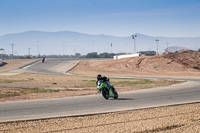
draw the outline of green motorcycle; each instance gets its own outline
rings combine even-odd
[[[118,97],[118,93],[117,92],[111,83],[108,81],[102,82],[104,81],[100,80],[97,82],[97,91],[102,93],[102,96],[106,99],[112,98],[117,99]]]

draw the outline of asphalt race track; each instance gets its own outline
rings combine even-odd
[[[23,70],[23,71],[28,72],[40,73],[53,74],[63,74],[68,70],[75,66],[80,60],[78,59],[66,59],[58,58],[58,59],[53,58],[51,59],[46,59],[44,63],[41,62],[41,61],[34,64],[30,66]]]
[[[5,122],[21,120],[27,120],[49,118],[70,116],[87,115],[91,114],[112,112],[117,111],[137,109],[156,107],[161,106],[181,104],[187,103],[200,102],[200,79],[186,79],[190,81],[177,85],[173,85],[165,87],[156,88],[125,92],[119,93],[119,99],[117,100],[109,99],[111,100],[105,100],[101,94],[95,95],[84,96],[63,98],[40,100],[10,102],[0,103],[0,122]],[[41,69],[47,68],[46,69],[45,73],[49,73],[54,70],[52,68],[53,66],[57,72],[52,72],[57,74],[60,73],[65,73],[60,71],[62,68],[55,67],[56,66],[52,64],[58,64],[66,66],[66,64],[76,64],[71,60],[61,60],[55,63],[53,59],[48,61],[48,63],[38,63],[30,67],[28,67],[26,71],[32,71],[37,70],[37,72],[41,72],[40,68]],[[43,67],[38,67],[43,64]],[[72,61],[74,63],[68,63]]]

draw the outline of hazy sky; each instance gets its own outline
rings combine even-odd
[[[128,36],[134,33],[139,33],[151,36],[181,37],[200,37],[200,0],[0,0],[0,35],[28,31],[32,30],[57,32],[58,31],[73,31],[91,34],[102,34],[118,36]]]

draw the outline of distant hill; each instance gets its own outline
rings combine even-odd
[[[57,55],[73,55],[76,53],[80,53],[84,55],[91,52],[96,52],[101,53],[105,52],[122,53],[127,52],[125,53],[130,53],[134,52],[134,40],[132,39],[132,35],[125,37],[120,37],[101,34],[97,35],[84,34],[82,33],[68,31],[54,32],[32,31],[26,31],[28,32],[17,33],[0,36],[0,48],[5,49],[5,54],[12,54],[12,48],[10,44],[14,44],[14,54],[21,55],[28,55],[30,47],[30,54],[33,55],[41,54],[42,55],[48,55],[52,54]],[[136,44],[136,50],[138,51],[155,50],[156,52],[157,47],[155,39],[159,39],[158,46],[159,52],[163,52],[166,47],[168,41],[168,46],[178,46],[185,47],[191,49],[196,50],[200,48],[200,37],[189,37],[191,38],[181,37],[176,38],[174,37],[153,37],[137,33]],[[112,42],[112,48],[110,47]]]

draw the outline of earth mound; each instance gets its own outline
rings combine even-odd
[[[171,61],[173,61],[183,65],[184,68],[189,69],[195,69],[200,70],[200,52],[197,52],[189,50],[184,50],[180,51],[177,53],[164,55],[165,58],[171,59]]]
[[[125,75],[129,76],[154,75],[158,75],[162,76],[166,75],[171,76],[200,76],[200,52],[194,51],[187,50],[183,51],[180,51],[176,53],[172,53],[160,55],[152,56],[145,56],[135,57],[117,60],[84,60],[80,62],[77,66],[70,71],[70,73],[85,74],[95,74],[99,73],[108,75]]]

